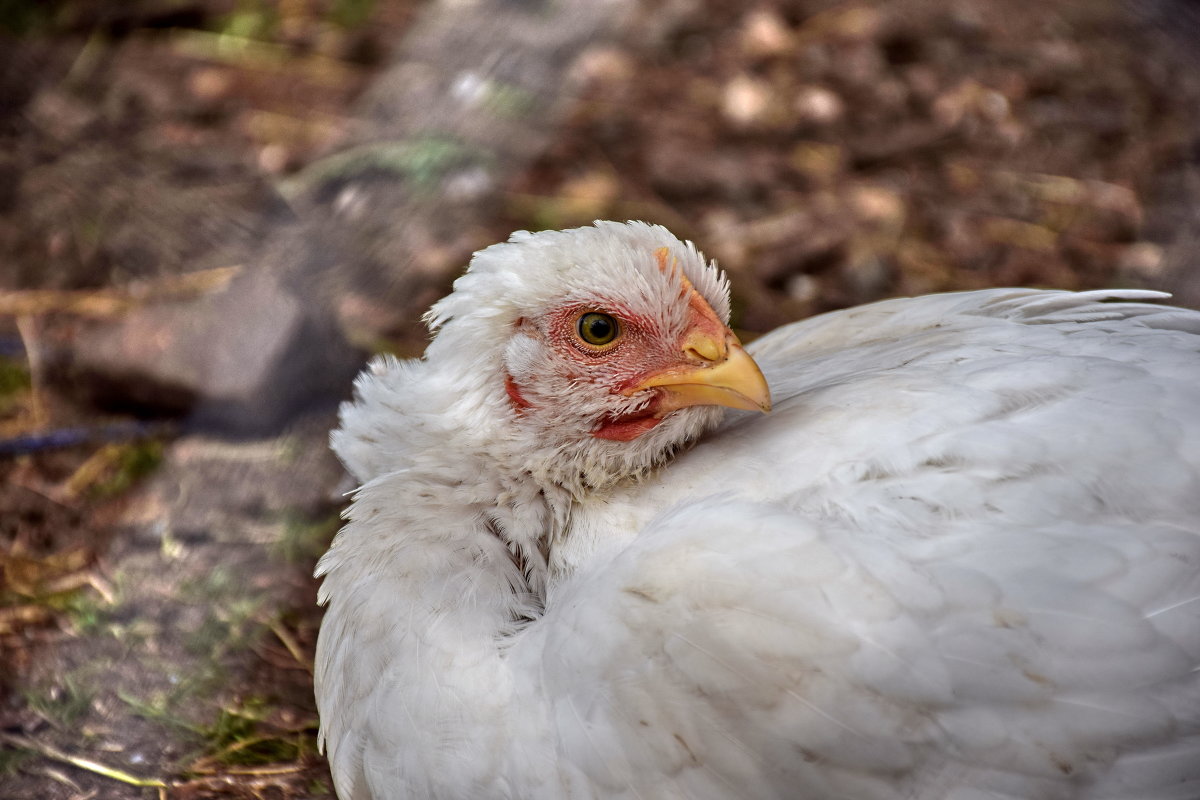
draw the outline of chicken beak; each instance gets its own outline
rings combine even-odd
[[[683,341],[684,363],[655,374],[626,391],[627,395],[650,389],[657,389],[663,394],[655,416],[660,416],[684,407],[700,405],[719,405],[744,410],[768,412],[771,407],[769,388],[760,368],[731,331],[726,330],[722,339],[707,333],[695,332]]]

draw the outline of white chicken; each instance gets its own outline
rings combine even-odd
[[[426,318],[436,335],[420,361],[378,360],[358,380],[356,400],[344,406],[332,446],[362,485],[318,571],[326,614],[318,643],[316,687],[324,743],[342,800],[422,798],[774,798],[886,800],[1076,799],[1193,800],[1200,797],[1200,313],[1143,303],[1160,293],[997,290],[887,301],[791,324],[742,349],[728,323],[728,285],[719,269],[659,226],[605,222],[571,231],[514,234],[509,242],[485,249]]]

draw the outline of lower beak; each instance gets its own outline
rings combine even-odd
[[[685,407],[700,405],[718,405],[745,410],[767,412],[771,409],[770,393],[766,380],[756,362],[746,352],[731,331],[724,342],[716,343],[715,351],[722,354],[717,360],[697,359],[693,348],[689,348],[686,362],[653,375],[626,391],[627,395],[652,388],[662,391],[662,400],[657,407],[657,416]]]

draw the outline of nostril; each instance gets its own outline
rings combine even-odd
[[[711,336],[693,332],[683,343],[683,354],[691,359],[709,363],[716,363],[725,359],[727,355],[727,348],[724,341]]]

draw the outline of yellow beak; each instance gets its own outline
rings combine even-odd
[[[685,340],[683,351],[684,360],[681,364],[658,373],[625,391],[626,395],[653,388],[660,390],[664,395],[656,416],[689,406],[702,405],[717,405],[746,410],[768,412],[771,407],[769,387],[756,362],[747,354],[734,334],[726,329],[723,340],[697,331]]]

